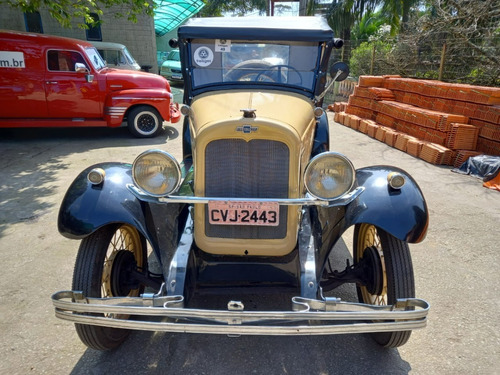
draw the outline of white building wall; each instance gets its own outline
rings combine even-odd
[[[137,61],[139,65],[148,65],[152,66],[151,72],[158,72],[156,51],[157,51],[153,17],[145,15],[139,15],[137,23],[133,23],[125,18],[127,17],[115,18],[114,14],[124,8],[116,7],[104,10],[104,14],[99,18],[103,21],[101,25],[102,42],[114,42],[126,45],[131,53]],[[40,12],[42,21],[42,25],[44,34],[62,36],[84,40],[86,40],[86,31],[77,27],[77,21],[72,28],[64,28],[54,19],[50,15],[47,10],[41,8]],[[26,31],[24,15],[20,10],[4,5],[0,7],[0,29]]]

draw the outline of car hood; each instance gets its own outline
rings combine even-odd
[[[255,110],[255,118],[251,121],[256,121],[261,120],[270,121],[293,128],[299,137],[304,133],[314,119],[314,107],[311,101],[298,94],[290,93],[285,93],[282,91],[232,91],[222,91],[219,95],[212,92],[200,95],[193,100],[191,104],[192,109],[191,113],[194,113],[193,124],[196,131],[208,126],[222,122],[243,119],[243,114],[242,110],[247,109]]]
[[[165,67],[180,69],[181,69],[181,65],[180,61],[166,60],[168,61],[163,62],[162,66]]]
[[[145,89],[149,88],[166,89],[170,91],[170,87],[168,81],[164,78],[156,74],[138,71],[111,69],[106,69],[105,73],[106,77],[106,83],[110,91],[114,91],[126,89],[131,89],[138,88]]]

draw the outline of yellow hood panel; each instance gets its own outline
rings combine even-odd
[[[192,113],[196,113],[196,117],[192,119],[193,121],[192,125],[196,135],[206,125],[222,121],[242,119],[244,113],[239,110],[248,109],[255,109],[256,120],[260,120],[275,121],[286,124],[294,128],[300,138],[306,131],[314,117],[313,112],[314,108],[312,102],[300,95],[291,93],[284,93],[277,91],[270,91],[266,92],[256,91],[251,92],[247,91],[229,91],[218,94],[208,93],[197,97],[192,103]]]

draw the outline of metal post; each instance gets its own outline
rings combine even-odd
[[[440,63],[439,74],[438,80],[441,81],[443,76],[444,67],[446,48],[446,43],[444,43],[443,46],[442,50]]]

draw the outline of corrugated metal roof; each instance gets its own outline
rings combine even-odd
[[[154,22],[155,26],[155,32],[157,36],[162,36],[173,30],[189,18],[200,11],[205,5],[202,0],[155,0],[157,7],[155,10]]]

